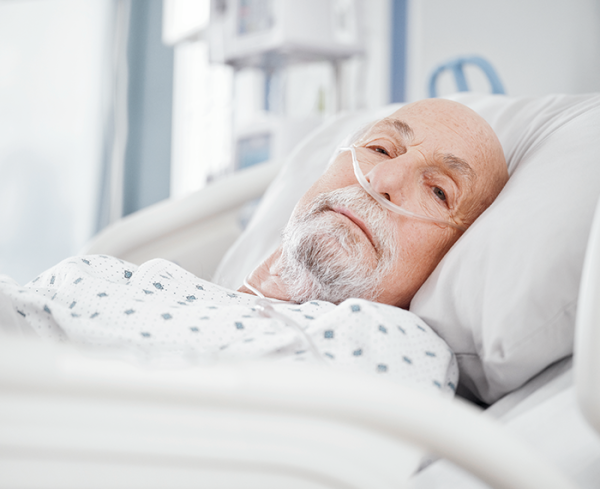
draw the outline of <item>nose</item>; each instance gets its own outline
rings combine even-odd
[[[414,178],[412,170],[411,158],[404,155],[397,158],[378,163],[365,176],[374,191],[380,194],[393,203],[397,205],[401,205],[407,201],[410,197],[409,193],[410,189],[410,181]]]

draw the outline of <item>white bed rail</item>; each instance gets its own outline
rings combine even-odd
[[[596,207],[586,251],[580,287],[576,323],[574,353],[574,374],[578,400],[581,411],[588,422],[592,425],[596,432],[600,434],[600,200]]]
[[[48,435],[47,446],[38,447],[38,452],[27,446],[28,435],[32,440],[49,430],[39,419],[53,405],[43,399],[67,399],[66,409],[76,409],[86,401],[100,413],[111,413],[110,401],[117,400],[125,406],[145,406],[146,411],[135,409],[132,424],[143,422],[153,405],[175,418],[185,415],[183,408],[197,409],[196,420],[202,415],[201,408],[213,408],[212,416],[227,416],[232,424],[242,412],[265,413],[267,422],[283,414],[299,421],[307,417],[338,425],[359,428],[426,448],[470,471],[492,487],[506,489],[574,489],[573,485],[560,473],[530,449],[511,436],[498,424],[464,402],[445,399],[371,377],[347,374],[315,367],[254,363],[169,371],[144,369],[117,362],[89,358],[63,346],[3,338],[0,344],[0,405],[1,418],[0,459],[13,456],[40,456],[39,450],[55,454],[67,441]],[[399,487],[397,483],[382,483],[381,474],[375,471],[370,479],[334,482],[333,476],[321,475],[322,487]],[[81,425],[71,432],[90,448],[89,431],[102,426],[103,416],[68,416],[66,423],[79,421]],[[146,421],[140,442],[147,443],[160,427]],[[14,399],[27,398],[39,416],[21,410]],[[183,458],[192,466],[201,465],[203,459],[189,449]],[[106,445],[109,429],[96,442],[90,456],[101,454],[97,446]],[[52,417],[46,424],[62,433],[69,433],[67,425],[60,426]],[[362,450],[367,460],[371,448],[359,443],[353,450]],[[171,444],[177,435],[173,427],[166,435]],[[321,455],[321,469],[334,462]],[[243,450],[248,463],[254,456],[254,450]],[[327,441],[319,429],[312,439]],[[394,474],[394,465],[387,463],[387,474]],[[223,442],[215,441],[211,445],[217,451]],[[20,416],[23,435],[12,427],[19,426]],[[351,466],[343,469],[342,474],[355,469]],[[226,440],[231,434],[225,432],[220,435]],[[193,442],[201,442],[204,437],[196,437]],[[34,473],[20,477],[37,477]],[[143,446],[137,459],[144,455]],[[71,454],[84,452],[71,449]],[[255,451],[260,452],[260,441]]]
[[[235,173],[223,178],[188,196],[178,200],[168,199],[125,217],[104,229],[85,246],[80,254],[108,254],[136,264],[155,258],[164,258],[175,262],[201,278],[210,280],[221,258],[242,231],[240,223],[240,211],[246,203],[261,197],[281,167],[281,162],[267,162]]]

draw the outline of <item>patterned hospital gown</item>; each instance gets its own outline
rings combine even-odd
[[[454,393],[458,375],[455,357],[444,341],[414,314],[399,308],[358,299],[350,299],[337,306],[324,301],[312,301],[301,305],[269,300],[266,313],[260,299],[252,295],[232,291],[200,279],[173,263],[162,259],[151,260],[138,267],[113,257],[97,255],[70,258],[50,269],[25,286],[20,286],[7,276],[0,277],[0,295],[9,300],[23,329],[32,329],[41,337],[70,341],[85,347],[129,354],[141,362],[162,365],[266,359],[282,362],[319,362],[331,367],[383,376],[394,382],[407,383],[450,395]]]

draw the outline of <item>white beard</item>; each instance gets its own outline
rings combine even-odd
[[[285,283],[291,300],[300,303],[312,300],[323,300],[338,304],[349,298],[362,298],[373,301],[380,293],[379,287],[385,274],[390,271],[398,255],[398,248],[395,230],[386,211],[378,204],[360,187],[347,187],[319,195],[310,209],[305,215],[292,218],[283,232],[281,280]],[[364,221],[372,235],[375,247],[371,245],[368,239],[351,224],[342,222],[339,214],[330,211],[336,205],[348,208]]]

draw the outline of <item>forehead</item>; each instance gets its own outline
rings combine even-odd
[[[375,122],[366,134],[379,133],[383,132],[400,137],[401,139],[424,143],[431,143],[451,145],[456,151],[474,149],[474,140],[473,136],[479,132],[476,121],[470,120],[459,113],[425,110],[411,110],[407,106],[391,115]]]
[[[471,164],[464,158],[460,156],[451,148],[456,148],[460,153],[464,152],[461,144],[457,149],[451,138],[444,140],[444,134],[432,134],[419,135],[419,140],[435,139],[436,140],[432,155],[435,162],[444,167],[447,171],[467,180],[473,181],[476,175]],[[387,117],[375,123],[367,133],[364,139],[368,142],[369,139],[378,137],[382,135],[389,136],[399,144],[409,144],[414,143],[417,137],[413,128],[414,124],[411,126],[408,121],[392,117]],[[437,141],[438,136],[442,137],[442,142]],[[435,131],[436,127],[432,127],[430,131]]]
[[[412,140],[414,137],[414,132],[408,123],[403,120],[391,117],[387,117],[376,122],[367,132],[367,136],[379,132],[386,132],[392,134],[390,135],[398,136],[403,139]]]

